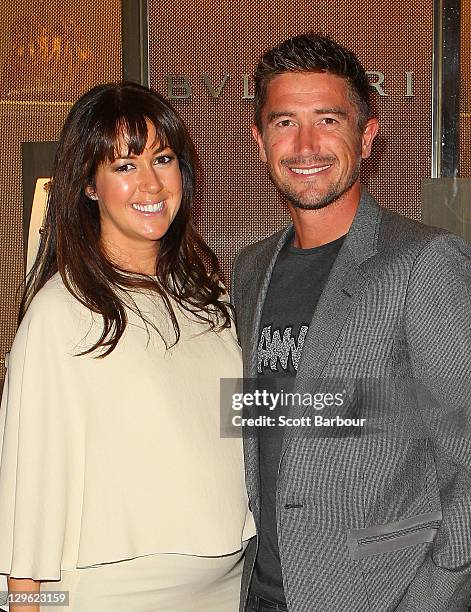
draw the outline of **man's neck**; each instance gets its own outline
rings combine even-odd
[[[322,209],[316,210],[303,210],[288,204],[295,231],[294,246],[303,249],[314,248],[331,242],[348,233],[359,205],[361,194],[361,189],[359,183],[353,186],[349,191],[340,198]]]

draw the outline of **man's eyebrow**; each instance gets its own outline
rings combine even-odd
[[[275,111],[268,113],[267,120],[266,121],[271,122],[276,119],[282,117],[291,117],[295,115],[295,113],[294,112],[286,111]]]
[[[338,115],[344,118],[348,118],[348,114],[346,110],[342,108],[338,107],[333,107],[329,108],[326,108],[314,109],[315,114],[331,114]]]
[[[330,114],[339,116],[343,118],[348,118],[348,113],[344,108],[338,107],[331,107],[327,108],[317,108],[313,109],[313,113],[321,115]],[[292,117],[296,115],[296,113],[292,111],[273,111],[268,114],[267,119],[268,123],[269,123],[281,117]]]

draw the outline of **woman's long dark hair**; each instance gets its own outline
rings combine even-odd
[[[85,306],[103,317],[103,330],[97,342],[81,355],[100,349],[102,358],[115,349],[126,328],[127,319],[123,290],[152,290],[162,298],[171,319],[175,333],[174,344],[179,340],[180,330],[170,298],[215,330],[230,326],[230,306],[221,298],[225,293],[220,282],[220,268],[216,256],[194,228],[191,218],[197,160],[191,139],[183,122],[168,102],[157,93],[137,84],[124,82],[97,86],[82,96],[71,109],[62,130],[54,164],[52,185],[49,193],[45,223],[37,257],[28,278],[20,306],[19,323],[23,317],[34,296],[58,270],[69,292]],[[147,140],[147,121],[153,124],[161,145],[171,147],[178,158],[182,179],[182,202],[170,228],[160,241],[155,273],[157,278],[120,269],[107,258],[100,241],[100,221],[97,203],[86,195],[85,187],[93,185],[98,165],[116,158],[117,144],[125,138],[131,156],[143,153]],[[136,310],[147,324],[154,325],[144,319],[134,303]]]

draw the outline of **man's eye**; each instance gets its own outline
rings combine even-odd
[[[333,125],[337,123],[337,120],[334,118],[330,117],[326,117],[322,119],[321,122],[327,125]]]
[[[277,122],[279,123],[275,124],[279,127],[290,127],[288,126],[292,125],[292,121],[289,119],[284,119]]]

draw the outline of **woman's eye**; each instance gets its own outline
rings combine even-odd
[[[169,155],[161,155],[157,157],[156,157],[154,161],[155,164],[157,165],[161,165],[170,163],[170,162],[175,158]]]
[[[128,164],[124,164],[116,168],[117,173],[118,172],[122,172],[123,173],[128,171],[134,168],[134,165],[130,163],[126,163]]]

